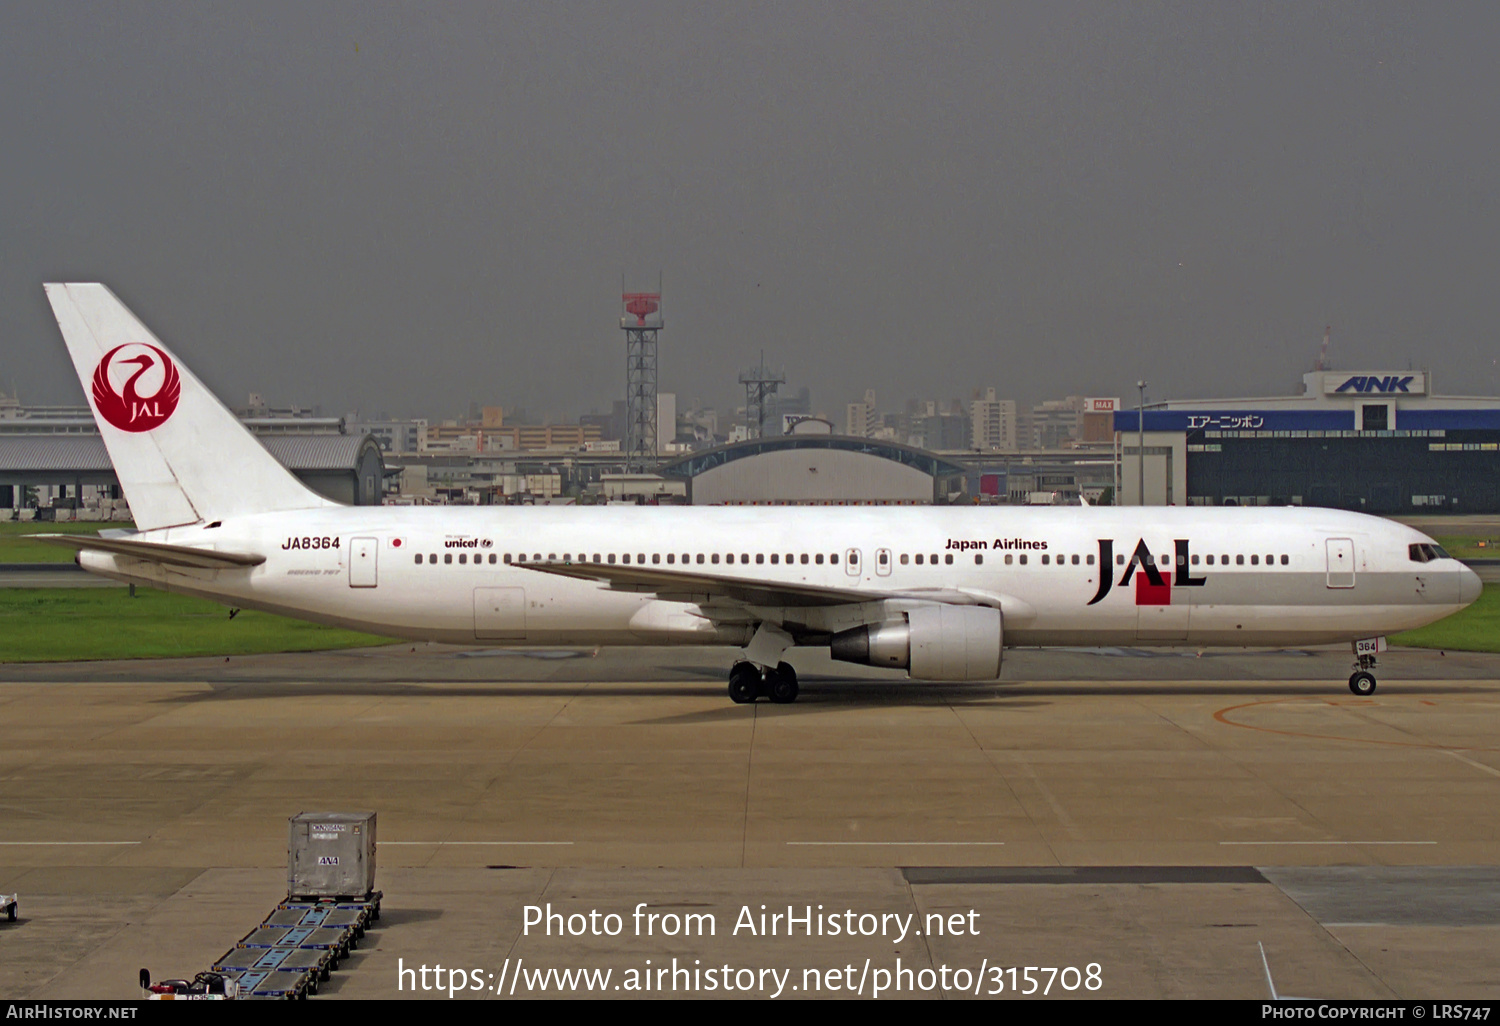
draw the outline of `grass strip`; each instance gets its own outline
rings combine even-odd
[[[133,599],[124,587],[92,589],[0,589],[0,662],[20,662],[206,656],[341,649],[391,643],[391,639],[296,620],[247,609],[230,620],[227,607],[206,600],[141,588]]]

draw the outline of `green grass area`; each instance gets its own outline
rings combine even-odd
[[[225,655],[348,648],[389,643],[390,639],[290,619],[247,609],[229,620],[227,607],[204,600],[141,588],[134,598],[123,588],[0,589],[0,662],[83,660]]]
[[[1487,584],[1478,600],[1462,611],[1428,626],[1391,636],[1389,640],[1391,644],[1398,645],[1459,651],[1500,652],[1500,584]]]
[[[1500,536],[1491,537],[1488,533],[1477,535],[1434,535],[1435,540],[1453,557],[1461,560],[1482,559],[1500,559]]]
[[[49,533],[84,534],[95,534],[104,529],[133,529],[134,525],[127,522],[0,522],[0,563],[65,563],[73,561],[75,550],[61,546],[30,540],[29,535]]]

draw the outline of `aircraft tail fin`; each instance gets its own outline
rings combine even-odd
[[[236,418],[106,286],[96,283],[47,283],[47,295],[139,531],[261,512],[327,507],[336,504],[310,490],[275,459]]]

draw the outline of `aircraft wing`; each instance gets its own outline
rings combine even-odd
[[[527,569],[601,583],[612,590],[652,593],[662,600],[700,602],[722,599],[747,606],[768,607],[837,606],[893,599],[904,599],[956,605],[982,605],[1002,608],[1009,614],[1034,614],[1026,604],[1012,597],[971,589],[940,588],[899,590],[840,588],[793,582],[752,580],[702,572],[631,565],[549,562],[515,564]]]
[[[246,568],[266,562],[263,555],[231,552],[121,538],[108,538],[92,535],[38,534],[29,536],[29,539],[72,548],[82,551],[100,551],[166,565],[212,569]]]

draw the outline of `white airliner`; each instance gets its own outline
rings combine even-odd
[[[1315,508],[349,507],[319,497],[283,468],[185,366],[102,284],[48,284],[45,288],[138,528],[48,539],[77,549],[80,566],[106,577],[387,636],[454,643],[553,645],[720,645],[744,649],[729,673],[729,696],[737,702],[796,700],[799,683],[784,654],[794,646],[827,646],[836,660],[904,669],[917,681],[996,680],[1005,646],[1100,645],[1274,646],[1353,642],[1357,658],[1349,685],[1359,695],[1374,691],[1373,667],[1382,635],[1431,623],[1472,603],[1482,590],[1477,576],[1416,530],[1372,516]]]

